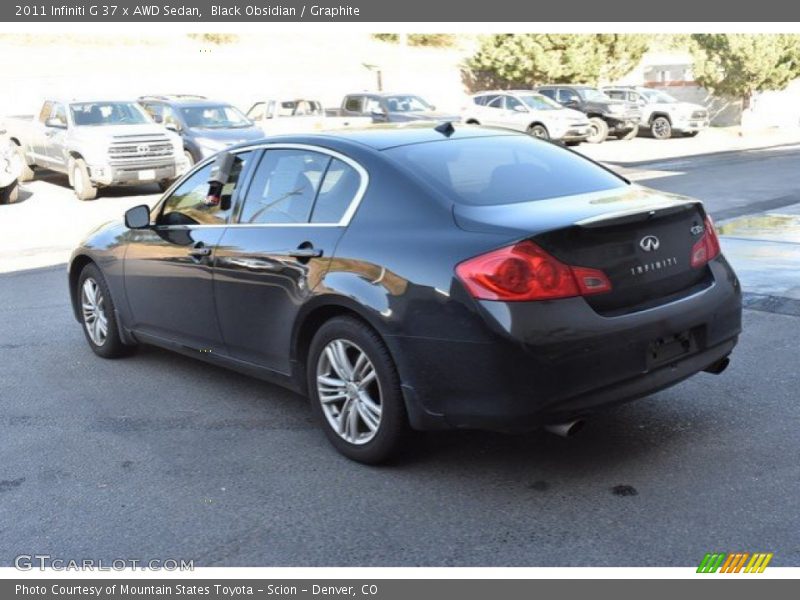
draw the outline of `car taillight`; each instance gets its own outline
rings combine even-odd
[[[476,299],[510,301],[530,301],[570,297],[607,292],[611,290],[611,282],[601,270],[564,264],[530,241],[524,241],[514,245],[499,249],[463,262],[456,267],[456,273],[472,296]]]
[[[705,230],[701,238],[692,246],[690,258],[690,263],[693,268],[698,268],[703,266],[720,254],[720,245],[712,219],[707,216],[704,223]]]

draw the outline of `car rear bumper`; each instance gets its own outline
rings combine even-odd
[[[506,431],[530,430],[548,422],[558,422],[586,414],[603,407],[645,396],[677,383],[725,358],[736,344],[741,327],[741,295],[738,281],[722,256],[710,264],[715,280],[708,288],[679,300],[638,312],[612,317],[601,317],[581,298],[529,303],[480,302],[480,309],[492,332],[490,342],[465,342],[425,338],[393,337],[389,340],[404,386],[412,425],[421,429],[446,428],[473,428]],[[654,341],[690,331],[695,341],[691,351],[655,364],[647,356]]]

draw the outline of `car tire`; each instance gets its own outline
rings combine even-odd
[[[72,163],[71,178],[74,191],[77,198],[83,201],[92,200],[97,197],[97,188],[91,182],[88,167],[83,159],[75,159]]]
[[[23,148],[19,145],[11,141],[14,145],[19,158],[20,170],[18,177],[18,182],[27,182],[33,180],[35,176],[34,170],[28,165]]]
[[[546,140],[550,139],[549,133],[547,129],[544,125],[536,123],[532,125],[528,128],[527,133],[533,137]]]
[[[196,162],[193,156],[189,150],[184,150],[184,156],[187,163],[187,169],[189,169],[194,166]]]
[[[662,116],[658,116],[651,121],[650,128],[651,135],[656,139],[664,140],[672,137],[672,129],[671,124],[668,118]]]
[[[17,202],[19,198],[19,187],[18,182],[15,181],[10,185],[0,189],[0,204],[12,204]]]
[[[638,127],[633,128],[633,129],[617,134],[617,138],[620,140],[628,141],[633,139],[637,136],[638,132]]]
[[[350,317],[336,317],[322,324],[311,342],[307,359],[307,383],[313,409],[331,443],[341,454],[355,461],[367,464],[377,464],[385,461],[397,452],[408,430],[408,422],[399,378],[393,361],[385,344],[375,331],[357,319]]]
[[[89,263],[82,270],[78,280],[75,292],[79,307],[80,320],[84,334],[90,347],[95,354],[104,358],[118,358],[129,354],[133,347],[124,343],[120,336],[114,304],[106,282],[99,268],[93,263]]]
[[[158,187],[161,193],[163,193],[167,191],[172,185],[172,184],[177,180],[173,179],[171,180],[159,181],[158,183]]]
[[[590,133],[586,140],[586,142],[595,144],[604,142],[608,136],[608,125],[601,117],[592,117],[589,119],[590,127]]]

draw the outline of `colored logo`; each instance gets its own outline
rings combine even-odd
[[[773,556],[773,553],[707,553],[704,557],[697,569],[696,573],[737,573],[741,572],[746,573],[763,573],[767,567]]]

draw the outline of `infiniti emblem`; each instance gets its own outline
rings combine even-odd
[[[640,240],[639,245],[644,251],[649,252],[658,250],[660,243],[659,239],[653,235],[647,235]]]
[[[140,144],[136,147],[137,153],[142,154],[146,153],[150,150],[150,146],[147,144]]]

